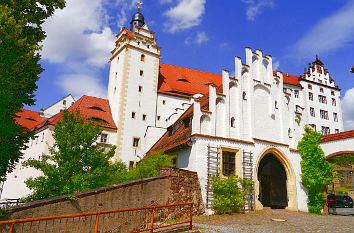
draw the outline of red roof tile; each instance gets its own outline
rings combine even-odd
[[[326,135],[322,137],[321,143],[333,141],[345,139],[352,138],[354,138],[354,130],[350,130],[352,131],[347,131],[339,133]]]
[[[113,120],[109,102],[107,99],[105,99],[89,96],[82,96],[81,98],[68,108],[68,111],[73,112],[79,112],[81,117],[87,120],[91,120],[95,122],[103,127],[107,128],[116,129],[116,126]],[[47,124],[54,125],[63,118],[63,112],[60,112],[41,124],[36,127],[39,128]]]
[[[37,112],[25,109],[21,109],[21,111],[20,112],[16,114],[16,123],[27,129],[32,129],[39,124],[46,120],[48,118],[41,117],[39,113],[40,112]]]
[[[285,84],[297,86],[300,86],[300,82],[301,78],[300,76],[297,76],[286,73],[281,72],[283,76],[283,83]],[[278,71],[273,71],[273,75],[276,76]]]
[[[160,64],[159,80],[158,87],[158,92],[165,94],[183,94],[181,95],[191,96],[198,93],[203,94],[208,94],[209,84],[213,84],[216,86],[220,86],[222,82],[221,75],[216,74],[188,68],[178,66],[166,64]]]

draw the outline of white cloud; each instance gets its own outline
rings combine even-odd
[[[280,61],[278,60],[274,57],[273,56],[272,62],[273,66],[273,70],[278,70],[280,66]]]
[[[205,11],[206,0],[179,0],[176,6],[169,9],[164,15],[169,19],[165,25],[166,30],[171,33],[173,33],[191,28],[200,24],[203,15]]]
[[[351,89],[347,90],[342,100],[342,106],[344,125],[344,129],[347,130],[354,130],[354,87]]]
[[[61,73],[59,78],[56,83],[64,92],[79,96],[84,94],[105,97],[105,88],[97,75],[101,70],[107,66],[110,55],[110,51],[114,48],[115,33],[118,32],[118,28],[127,22],[126,12],[134,7],[138,0],[116,0],[112,1],[102,0],[67,0],[66,8],[56,11],[54,15],[42,25],[48,36],[43,43],[42,58],[50,63],[60,67]],[[111,18],[106,10],[109,3],[111,7],[119,9],[119,13]],[[108,24],[110,20],[114,21],[117,27],[114,33]]]
[[[227,42],[223,42],[219,44],[219,48],[228,48],[230,46]]]
[[[87,75],[74,74],[70,75],[65,75],[61,76],[57,82],[58,86],[72,94],[76,99],[80,98],[83,95],[88,95],[100,97],[105,98],[107,98],[106,89],[106,87],[102,84],[100,79]]]
[[[102,4],[103,0],[92,0],[89,5],[86,0],[68,0],[66,8],[55,12],[54,16],[44,23],[43,27],[47,34],[47,37],[43,43],[42,58],[52,63],[59,63],[64,64],[69,61],[74,60],[79,60],[88,64],[100,67],[105,65],[109,56],[109,51],[114,47],[114,35],[110,28],[107,25],[105,21],[106,16],[103,9]]]
[[[192,36],[186,38],[185,43],[188,45],[197,44],[195,45],[200,45],[205,43],[209,41],[209,39],[208,35],[204,32],[197,32],[195,36],[192,37]]]
[[[303,57],[311,57],[315,54],[321,54],[328,53],[335,50],[354,42],[354,1],[350,1],[338,10],[333,14],[321,20],[302,37],[295,45],[294,49],[294,53]]]
[[[274,0],[243,0],[241,1],[247,4],[246,13],[248,20],[253,21],[254,21],[256,16],[262,13],[264,9],[271,7],[274,5]]]

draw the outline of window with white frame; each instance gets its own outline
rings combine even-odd
[[[100,142],[103,143],[107,143],[108,135],[109,134],[102,133],[101,135]]]
[[[333,113],[333,117],[335,122],[338,122],[338,114],[337,113]]]
[[[313,93],[309,92],[309,100],[313,101]]]
[[[320,110],[320,115],[321,119],[325,119],[328,120],[329,119],[328,115],[328,111],[322,110]]]
[[[327,100],[326,96],[320,95],[317,97],[319,98],[319,102],[322,103],[327,104]]]
[[[313,107],[310,107],[310,115],[313,117],[315,117],[315,111]]]
[[[139,147],[140,139],[141,138],[135,137],[133,139],[133,147],[135,148]]]
[[[323,135],[327,135],[330,134],[330,128],[328,127],[322,126],[322,133]]]
[[[294,90],[294,92],[295,98],[299,98],[299,90]]]
[[[337,104],[336,103],[336,99],[334,98],[332,98],[332,106],[336,106]]]

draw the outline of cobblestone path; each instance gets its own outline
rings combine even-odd
[[[298,233],[305,232],[323,232],[354,233],[354,216],[319,216],[306,213],[282,210],[263,209],[265,210],[252,212],[245,214],[203,216],[199,216],[194,219],[194,225],[203,232],[208,233],[235,233],[242,232],[246,233],[251,232],[259,233],[264,232],[264,233],[273,232],[287,233],[294,232]],[[283,222],[279,220],[286,220]],[[277,219],[279,221],[273,221]]]

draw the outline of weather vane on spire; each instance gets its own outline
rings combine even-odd
[[[140,1],[138,2],[137,3],[139,13],[141,9],[142,4],[143,6],[143,1]]]

